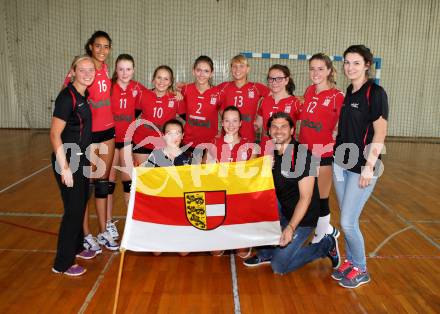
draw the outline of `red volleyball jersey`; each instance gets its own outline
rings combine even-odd
[[[215,156],[217,162],[232,162],[249,160],[251,158],[254,148],[254,144],[250,142],[245,138],[241,138],[239,143],[235,144],[232,148],[224,141],[224,135],[218,135],[213,139],[211,143],[215,144],[216,152],[211,151],[211,155]]]
[[[218,112],[220,104],[219,91],[217,87],[210,88],[203,93],[199,92],[194,83],[185,86],[182,90],[184,105],[182,112],[186,114],[186,122],[184,132],[184,143],[186,144],[191,143],[192,148],[201,143],[211,143],[212,139],[218,134]]]
[[[141,94],[139,110],[141,108],[142,114],[138,117],[149,122],[147,123],[143,123],[137,126],[136,130],[133,137],[133,142],[136,144],[143,144],[144,148],[153,149],[163,147],[164,143],[161,137],[162,126],[169,120],[176,118],[176,115],[180,114],[182,104],[178,101],[173,93],[168,93],[161,97],[158,97],[154,92],[150,91]],[[148,143],[141,143],[147,138]],[[151,137],[148,140],[147,137]]]
[[[301,126],[299,136],[299,142],[308,146],[308,148],[314,155],[322,157],[331,157],[333,154],[333,148],[335,141],[333,137],[343,103],[344,99],[344,94],[339,90],[335,88],[328,89],[316,94],[316,85],[311,85],[306,90],[304,97],[304,103],[302,106],[300,114]],[[330,143],[330,147],[322,148]]]
[[[294,130],[295,128],[295,122],[299,119],[299,115],[301,104],[299,100],[294,96],[290,96],[280,100],[277,104],[274,99],[270,94],[263,99],[259,109],[258,108],[258,113],[263,119],[262,142],[267,136],[267,131],[266,126],[269,119],[273,113],[280,112],[284,112],[290,115],[293,120],[294,124]]]
[[[218,86],[221,92],[220,96],[221,104],[221,110],[223,110],[229,106],[235,106],[240,110],[242,117],[242,124],[240,130],[241,137],[247,138],[251,142],[255,142],[255,132],[254,123],[258,107],[259,100],[263,97],[266,97],[270,91],[268,87],[260,83],[248,82],[240,88],[233,82],[224,82]]]
[[[113,85],[111,95],[111,101],[113,116],[115,124],[115,141],[119,143],[131,142],[131,137],[128,133],[125,139],[127,130],[130,125],[135,119],[135,110],[139,109],[141,96],[143,91],[147,91],[143,85],[136,81],[132,80],[124,91],[117,83]]]

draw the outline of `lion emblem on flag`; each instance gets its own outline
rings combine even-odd
[[[200,230],[212,230],[222,225],[226,217],[226,193],[225,189],[220,191],[204,191],[184,192],[184,197],[186,217],[191,225]]]

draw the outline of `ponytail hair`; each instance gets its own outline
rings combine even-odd
[[[288,78],[288,83],[286,86],[286,90],[289,95],[294,95],[295,87],[296,89],[295,84],[291,76],[291,73],[288,67],[284,65],[278,64],[273,64],[269,69],[268,73],[270,73],[271,70],[277,70],[282,71],[285,77]]]

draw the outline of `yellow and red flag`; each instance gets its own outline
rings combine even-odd
[[[155,168],[134,168],[133,180],[128,212],[121,247],[133,251],[187,252],[231,249],[278,244],[281,233],[275,192],[272,175],[270,157],[262,157],[250,161]]]

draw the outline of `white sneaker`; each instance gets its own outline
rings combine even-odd
[[[115,241],[119,239],[119,234],[117,228],[115,224],[118,221],[114,221],[108,220],[106,224],[106,229],[107,231],[110,235]]]
[[[118,244],[111,236],[106,230],[105,232],[101,233],[99,233],[97,237],[98,243],[105,246],[108,250],[115,251],[119,249],[119,245]]]
[[[98,254],[102,253],[102,250],[97,240],[97,238],[93,237],[92,234],[88,234],[85,238],[84,236],[83,247],[87,250],[88,250],[96,252],[96,254]]]

